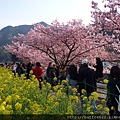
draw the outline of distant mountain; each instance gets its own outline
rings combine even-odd
[[[32,25],[19,25],[21,26],[16,26],[14,27],[10,26],[4,27],[4,28],[0,30],[0,46],[4,46],[8,44],[11,44],[11,41],[14,36],[18,36],[18,33],[23,34],[27,34],[29,30],[30,32],[30,29],[34,29],[34,26]],[[46,28],[47,24],[45,22],[41,22],[38,24],[41,24],[45,26]]]
[[[4,28],[0,30],[0,62],[5,61],[11,61],[11,54],[7,52],[4,48],[4,46],[8,45],[6,44],[11,44],[12,42],[12,40],[14,36],[18,36],[18,33],[22,34],[26,34],[32,29],[34,29],[34,26],[32,25],[19,25],[21,26],[16,26],[14,27],[10,26],[4,27]],[[36,24],[41,24],[46,27],[48,24],[44,22],[41,22]]]

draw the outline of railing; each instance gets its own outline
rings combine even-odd
[[[100,98],[106,98],[107,92],[107,84],[102,82],[98,83],[97,84],[97,91],[99,95]],[[102,81],[105,79],[108,79],[109,77],[109,75],[108,74],[104,74],[104,78],[103,76]],[[95,87],[89,84],[84,81],[85,82],[81,82],[79,83],[84,83],[85,87],[87,85],[93,87]]]

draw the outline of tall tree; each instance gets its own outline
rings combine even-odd
[[[120,52],[120,0],[103,0],[104,9],[101,10],[98,6],[98,3],[97,3],[93,1],[92,2],[92,7],[93,9],[92,14],[93,20],[93,24],[95,27],[96,31],[101,31],[103,35],[108,34],[111,32],[111,38],[113,38],[113,42],[112,43],[109,47],[109,49],[114,50],[117,54],[116,59],[120,59],[120,54],[119,56]]]
[[[101,33],[97,33],[92,25],[86,26],[83,25],[81,20],[74,20],[70,21],[66,24],[62,23],[61,25],[56,19],[52,24],[46,27],[43,26],[39,24],[35,24],[34,26],[34,30],[30,30],[27,35],[22,35],[21,33],[18,37],[14,37],[12,46],[10,45],[6,46],[5,48],[12,53],[17,55],[18,56],[33,62],[38,61],[46,65],[47,61],[53,61],[61,66],[63,65],[64,67],[69,64],[71,63],[75,63],[80,62],[82,59],[87,58],[91,63],[95,57],[100,57],[103,59],[113,59],[113,55],[115,55],[114,53],[108,53],[107,49],[109,46],[109,44],[113,42],[113,39],[108,35],[103,36]]]

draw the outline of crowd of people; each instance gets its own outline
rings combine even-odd
[[[44,79],[52,85],[50,86],[54,86],[57,84],[55,80],[54,81],[55,76],[57,79],[57,83],[59,80],[60,84],[62,80],[68,79],[69,83],[69,85],[73,87],[73,88],[77,88],[79,93],[81,94],[81,90],[84,89],[87,91],[87,96],[89,96],[92,92],[97,91],[97,83],[98,81],[99,83],[103,76],[103,66],[102,62],[100,58],[96,58],[96,65],[93,65],[92,67],[96,68],[95,69],[95,70],[91,68],[87,59],[83,59],[79,65],[79,66],[74,65],[76,64],[72,64],[68,66],[65,68],[59,68],[58,64],[52,63],[54,62],[49,62],[47,67],[46,69],[41,66],[40,62],[36,62],[36,63],[34,66],[33,64],[29,62],[27,65],[18,63],[6,64],[8,63],[2,64],[1,65],[1,66],[6,67],[12,70],[15,76],[17,72],[20,77],[22,75],[20,74],[25,74],[27,79],[29,79],[29,74],[32,69],[34,75],[35,75],[39,82],[39,86],[41,90],[41,87],[42,89],[41,82]],[[113,66],[110,70],[110,74],[109,81],[107,85],[108,90],[107,99],[107,104],[110,110],[110,115],[117,114],[119,114],[120,110],[120,107],[119,108],[118,105],[120,106],[120,96],[119,97],[120,92],[119,87],[120,89],[120,68],[117,66]],[[115,110],[111,110],[111,107],[114,106]],[[69,92],[71,92],[70,90]]]

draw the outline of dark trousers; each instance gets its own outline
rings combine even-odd
[[[41,91],[42,88],[41,81],[39,81],[39,87]]]
[[[44,78],[40,77],[39,82],[39,87],[41,91],[42,87],[42,84],[40,83],[44,80],[42,79]]]

